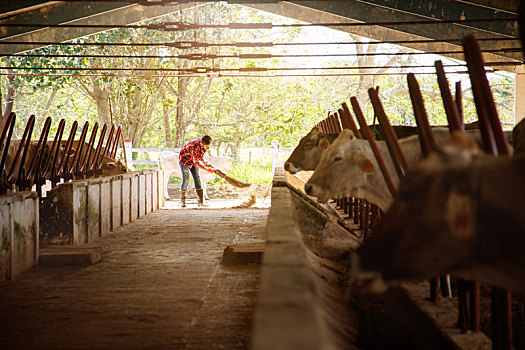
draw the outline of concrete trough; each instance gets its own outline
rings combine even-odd
[[[162,207],[163,203],[158,201],[163,197],[158,194],[163,185],[156,182],[162,177],[157,169],[149,169],[116,176],[83,180],[77,180],[61,184],[50,190],[40,206],[40,240],[42,245],[81,245],[89,242],[127,223],[145,215],[155,209]],[[146,211],[146,205],[150,207]]]
[[[0,284],[8,280],[38,264],[39,246],[39,201],[36,192],[19,192],[19,193],[0,195]]]
[[[251,349],[345,349],[368,348],[461,349],[491,349],[491,340],[480,332],[463,334],[455,326],[457,319],[457,310],[448,299],[434,304],[427,300],[428,282],[408,283],[392,289],[382,295],[375,295],[351,283],[349,253],[362,243],[340,220],[300,191],[289,185],[282,168],[276,168],[272,191],[272,203],[267,224],[267,235],[263,257],[259,298],[255,314]]]

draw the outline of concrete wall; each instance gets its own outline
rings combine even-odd
[[[156,169],[150,169],[116,176],[83,180],[78,180],[62,184],[49,191],[40,208],[40,238],[42,245],[79,245],[89,242],[102,235],[149,213],[163,206],[162,186],[163,172]]]
[[[296,212],[290,191],[287,187],[278,187],[278,183],[285,183],[284,173],[281,168],[277,168],[272,191],[272,203],[267,224],[267,234],[261,274],[261,283],[258,303],[255,314],[253,335],[251,349],[333,349],[322,315],[322,311],[317,302],[317,294],[308,260],[306,256]]]
[[[39,232],[38,221],[39,223],[39,201],[36,192],[21,192],[0,196],[0,284],[11,279],[20,273],[38,264]]]

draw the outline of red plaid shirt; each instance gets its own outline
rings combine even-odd
[[[180,150],[179,155],[179,161],[180,163],[189,167],[193,166],[197,166],[198,162],[203,160],[203,156],[206,151],[201,144],[201,138],[197,138],[189,142]]]

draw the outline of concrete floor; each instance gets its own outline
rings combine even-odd
[[[258,293],[260,270],[258,266],[223,267],[220,262],[224,248],[230,244],[255,242],[263,240],[268,211],[264,209],[214,209],[160,210],[104,236],[95,243],[103,247],[102,263],[86,267],[34,268],[0,287],[0,349],[245,349],[249,347],[253,313]]]

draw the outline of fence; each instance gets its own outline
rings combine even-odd
[[[293,148],[280,148],[278,141],[274,140],[271,147],[249,147],[239,149],[239,153],[236,160],[243,163],[260,162],[272,163],[272,173],[274,173],[275,166],[281,166],[289,156],[293,150]],[[126,158],[132,166],[143,165],[150,167],[158,167],[158,163],[157,158],[159,153],[164,151],[179,152],[181,148],[133,148],[131,145],[131,140],[125,139],[125,144]],[[217,150],[213,149],[210,149],[210,154],[217,154]],[[132,156],[139,153],[146,154],[146,155],[136,157]],[[122,147],[117,151],[122,153]]]

